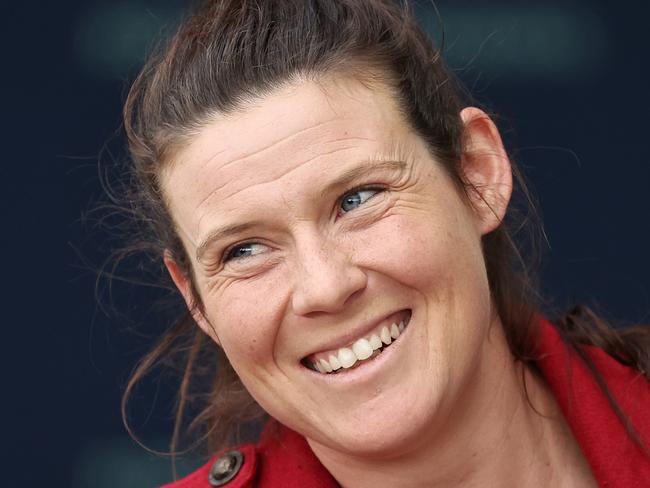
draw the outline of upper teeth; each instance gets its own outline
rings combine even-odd
[[[381,348],[385,345],[390,345],[393,340],[397,339],[405,327],[405,320],[408,324],[408,318],[397,323],[395,322],[389,326],[385,325],[379,330],[374,332],[368,337],[361,338],[356,341],[349,347],[344,347],[316,359],[312,363],[315,369],[322,373],[330,373],[338,370],[342,368],[347,369],[355,365],[358,361],[362,361],[371,357],[375,351]]]

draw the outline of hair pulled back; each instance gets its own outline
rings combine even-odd
[[[135,224],[136,248],[146,250],[161,269],[163,252],[168,251],[191,281],[193,274],[187,254],[177,234],[160,187],[159,175],[176,151],[188,142],[214,114],[229,114],[297,79],[318,79],[324,75],[340,73],[366,81],[380,81],[391,89],[406,120],[428,145],[433,156],[449,173],[461,190],[469,191],[459,165],[464,141],[460,111],[464,107],[463,92],[443,62],[440,49],[435,48],[413,18],[407,2],[401,4],[388,0],[214,0],[204,2],[187,18],[166,45],[151,56],[132,85],[124,107],[124,127],[131,156],[126,202],[129,215]],[[243,387],[220,349],[202,332],[187,313],[168,330],[157,345],[138,365],[125,391],[122,411],[135,384],[162,358],[176,358],[182,369],[172,449],[174,453],[185,417],[192,412],[189,430],[197,429],[211,451],[229,443],[240,425],[263,414]],[[534,316],[540,306],[534,274],[538,253],[534,245],[520,252],[514,242],[514,234],[535,212],[521,175],[513,163],[515,182],[524,205],[523,213],[511,205],[502,226],[483,238],[483,248],[493,302],[500,316],[513,357],[534,367],[538,330]],[[580,344],[592,344],[602,348],[621,361],[647,373],[650,369],[650,334],[640,328],[621,333],[609,328],[585,307],[577,307],[555,323],[568,343],[584,358],[623,422],[625,418]]]

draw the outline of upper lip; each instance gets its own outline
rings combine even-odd
[[[316,349],[306,355],[303,359],[308,358],[313,355],[331,350],[338,349],[347,346],[356,340],[363,337],[373,330],[382,322],[393,315],[397,313],[407,312],[410,309],[399,309],[380,316],[380,318],[372,320],[357,328],[333,339],[326,343],[322,344]]]

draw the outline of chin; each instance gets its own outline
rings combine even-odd
[[[342,415],[328,423],[328,427],[305,433],[310,444],[316,444],[345,455],[360,458],[372,458],[387,459],[401,456],[415,449],[435,432],[438,423],[436,413],[438,409],[435,401],[429,401],[421,395],[416,399],[408,400],[404,395],[393,395],[394,401],[387,400],[381,396],[371,399],[355,412],[348,410]]]

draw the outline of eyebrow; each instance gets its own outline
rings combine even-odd
[[[406,161],[398,160],[366,160],[360,164],[344,172],[334,180],[327,184],[326,188],[320,193],[322,197],[339,188],[348,186],[355,180],[373,171],[391,170],[398,171],[404,170],[408,165]],[[196,254],[196,259],[199,263],[207,250],[213,243],[232,235],[245,232],[259,225],[260,221],[251,221],[249,222],[227,225],[209,232],[197,247]]]
[[[321,193],[321,196],[325,196],[337,188],[349,186],[352,182],[372,171],[390,170],[399,171],[403,171],[407,166],[407,162],[402,160],[366,160],[359,165],[347,170],[327,185]]]
[[[244,223],[228,225],[210,232],[201,242],[197,247],[196,254],[196,259],[200,262],[207,249],[215,242],[225,238],[230,235],[244,232],[254,227],[260,223],[252,221]]]

